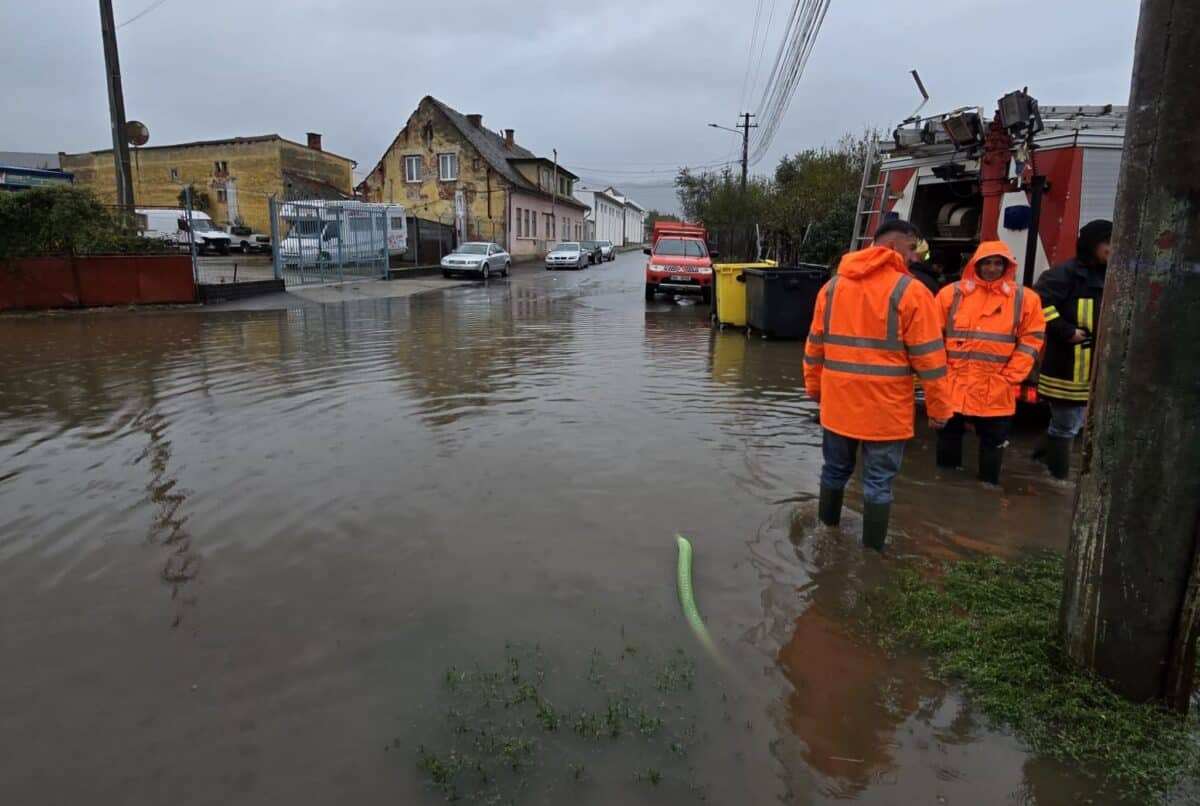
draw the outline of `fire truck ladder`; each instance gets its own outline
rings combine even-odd
[[[873,138],[868,145],[860,188],[860,192],[854,224],[850,250],[855,251],[868,245],[874,234],[868,232],[873,216],[882,216],[888,200],[888,172],[883,171],[877,142]],[[877,183],[871,182],[877,163],[880,169]]]

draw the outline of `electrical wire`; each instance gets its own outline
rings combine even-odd
[[[118,29],[126,26],[138,20],[164,4],[168,0],[157,0],[130,18],[116,26]]]

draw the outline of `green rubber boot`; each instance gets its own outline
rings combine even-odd
[[[891,503],[871,503],[864,503],[862,540],[865,547],[870,548],[882,553],[885,544],[888,528]]]
[[[991,447],[980,444],[979,453],[979,479],[987,484],[998,485],[999,481],[1004,451],[1003,447]]]
[[[1048,438],[1044,460],[1054,478],[1062,480],[1068,479],[1070,474],[1070,456],[1073,442],[1073,438],[1052,436]]]
[[[821,486],[820,491],[818,515],[821,522],[830,526],[837,526],[840,522],[843,500],[844,490]]]

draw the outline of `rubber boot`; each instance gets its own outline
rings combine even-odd
[[[888,528],[891,503],[875,503],[865,502],[863,516],[863,531],[862,540],[865,547],[870,548],[882,553],[885,544]]]
[[[936,463],[939,468],[948,469],[957,469],[962,467],[963,440],[961,434],[953,435],[945,435],[939,431],[937,436],[936,451]]]
[[[821,486],[820,491],[818,516],[821,522],[830,526],[837,526],[840,522],[844,493],[844,489],[837,489]]]
[[[1054,478],[1064,480],[1069,478],[1070,460],[1073,439],[1068,437],[1060,437],[1050,436],[1047,442],[1046,452],[1044,460]]]
[[[992,447],[981,444],[979,451],[979,479],[987,484],[998,485],[999,481],[1004,451],[1004,447]]]

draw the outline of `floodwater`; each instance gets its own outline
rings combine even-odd
[[[865,556],[858,546],[858,486],[851,488],[841,531],[814,527],[821,438],[802,389],[801,346],[715,331],[698,304],[642,300],[639,253],[577,274],[519,270],[512,279],[406,298],[283,310],[117,312],[0,318],[0,758],[0,804],[437,803],[444,798],[417,766],[417,748],[442,742],[446,670],[499,662],[509,642],[537,646],[566,698],[588,687],[589,658],[607,657],[636,682],[679,648],[696,661],[695,683],[679,708],[688,742],[682,754],[638,738],[579,745],[563,751],[589,768],[579,781],[547,760],[510,799],[522,803],[830,803],[1105,803],[1085,774],[1032,756],[1016,738],[989,728],[960,695],[930,680],[921,658],[889,658],[856,632],[845,613],[901,557],[1015,552],[1064,545],[1072,491],[1049,481],[1025,458],[1027,443],[1012,451],[1003,490],[983,488],[967,474],[937,476],[927,435],[911,444],[897,492],[889,557]],[[681,617],[675,586],[676,532],[694,542],[696,597],[724,661],[706,657]],[[648,765],[661,770],[661,781],[637,773]]]

